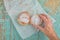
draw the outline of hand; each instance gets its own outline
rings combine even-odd
[[[45,26],[44,24],[44,27],[37,25],[33,25],[34,27],[39,29],[40,30],[44,33],[46,34],[44,35],[47,35],[50,39],[51,40],[58,40],[58,38],[55,33],[53,29],[52,21],[51,21],[49,17],[48,18],[45,14],[41,14],[40,17],[44,22]]]

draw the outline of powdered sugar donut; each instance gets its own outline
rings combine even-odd
[[[24,25],[29,24],[30,20],[30,14],[29,16],[28,12],[24,11],[26,12],[21,12],[19,16],[18,17],[18,23],[22,25]]]
[[[40,25],[42,21],[39,16],[40,15],[35,14],[37,15],[33,15],[31,18],[31,24],[36,25]]]

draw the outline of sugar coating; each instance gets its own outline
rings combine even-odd
[[[40,21],[40,17],[37,15],[33,15],[31,19],[31,23],[37,25],[39,25],[41,20]]]
[[[19,17],[21,22],[28,23],[29,21],[29,16],[28,15],[23,13],[23,15],[22,13]]]

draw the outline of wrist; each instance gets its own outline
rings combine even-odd
[[[52,34],[48,36],[50,40],[59,40],[59,39],[55,33]]]

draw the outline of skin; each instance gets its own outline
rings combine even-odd
[[[45,23],[44,28],[42,26],[38,25],[33,25],[34,27],[40,30],[44,33],[45,33],[45,34],[49,39],[50,40],[59,40],[59,39],[56,34],[54,30],[53,31],[53,26],[51,21],[49,17],[48,18],[45,14],[41,14],[40,17],[44,22]]]

